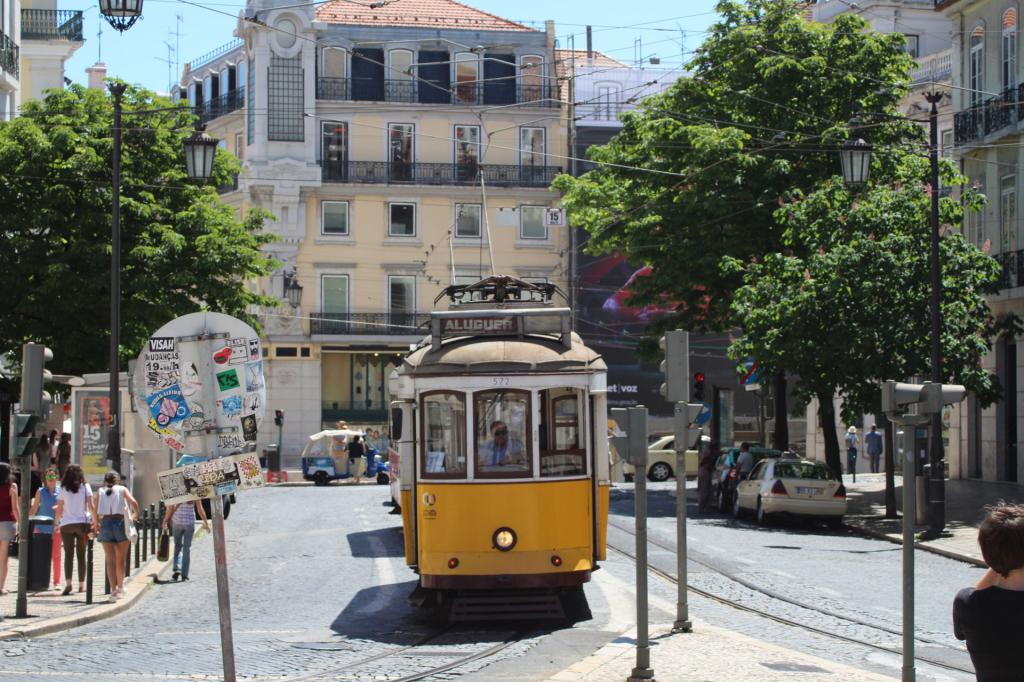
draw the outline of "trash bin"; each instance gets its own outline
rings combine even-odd
[[[280,453],[277,444],[271,443],[264,451],[266,461],[266,469],[269,471],[280,471]]]
[[[47,516],[30,516],[29,521],[29,540],[28,591],[42,591],[48,589],[50,581],[52,543],[53,539],[52,534],[36,533],[36,528],[46,526],[53,527],[54,518]]]

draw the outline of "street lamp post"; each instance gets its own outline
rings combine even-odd
[[[113,98],[112,196],[111,269],[110,335],[109,422],[107,457],[113,470],[121,473],[120,413],[119,364],[120,322],[120,277],[121,273],[120,214],[120,177],[122,134],[122,98],[126,90],[126,83],[113,82],[108,86]]]

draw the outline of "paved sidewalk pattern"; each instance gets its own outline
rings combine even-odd
[[[985,507],[1000,502],[1024,502],[1024,489],[1018,484],[969,480],[946,480],[946,529],[949,535],[932,540],[919,540],[915,545],[920,549],[981,566],[985,566],[977,542],[977,529],[985,514]],[[847,488],[848,512],[844,522],[853,530],[893,542],[902,544],[902,517],[885,519],[885,489],[884,474],[859,474],[855,484],[849,475],[842,477]],[[897,510],[902,509],[902,476],[895,476]],[[924,525],[917,525],[918,532],[924,529]]]
[[[756,682],[795,679],[813,681],[844,679],[871,682],[892,681],[889,678],[794,651],[722,629],[697,622],[692,633],[672,634],[670,625],[651,626],[651,664],[658,682],[703,681]],[[635,664],[636,629],[624,634],[583,660],[549,678],[548,682],[602,682],[628,679]]]

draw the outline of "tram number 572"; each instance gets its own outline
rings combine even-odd
[[[496,386],[506,386],[510,385],[510,378],[506,376],[500,377],[492,377],[492,384]]]

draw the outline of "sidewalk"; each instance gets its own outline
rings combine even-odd
[[[697,622],[692,633],[672,634],[670,625],[651,626],[651,663],[655,677],[659,682],[728,680],[732,682],[757,682],[777,680],[794,680],[819,681],[843,679],[865,682],[890,682],[893,678],[879,675],[770,644],[720,628]],[[627,680],[635,664],[635,628],[617,638],[590,656],[549,678],[547,682],[606,682],[610,680]]]
[[[86,592],[78,593],[77,559],[73,574],[73,593],[62,597],[63,581],[63,551],[61,571],[61,590],[48,590],[28,593],[27,607],[28,618],[15,618],[18,580],[18,559],[14,557],[9,558],[6,588],[8,594],[0,596],[0,613],[2,617],[0,624],[0,639],[38,636],[68,629],[113,616],[126,610],[136,603],[154,581],[168,566],[170,562],[158,562],[154,554],[148,554],[147,561],[141,562],[139,569],[134,566],[134,546],[130,550],[132,561],[130,574],[125,580],[125,595],[116,602],[108,602],[108,595],[104,594],[105,578],[105,555],[102,543],[94,542],[93,559],[93,604],[86,604]]]
[[[977,540],[977,529],[985,513],[984,508],[1001,500],[1009,502],[1024,502],[1024,488],[1017,484],[974,480],[946,480],[946,526],[949,536],[931,540],[919,541],[915,544],[919,549],[984,566]],[[852,530],[902,544],[902,518],[885,519],[884,474],[858,474],[856,484],[849,475],[842,477],[847,490],[848,511],[845,522]],[[902,476],[895,476],[897,510],[902,509]],[[919,532],[924,526],[917,526]]]

